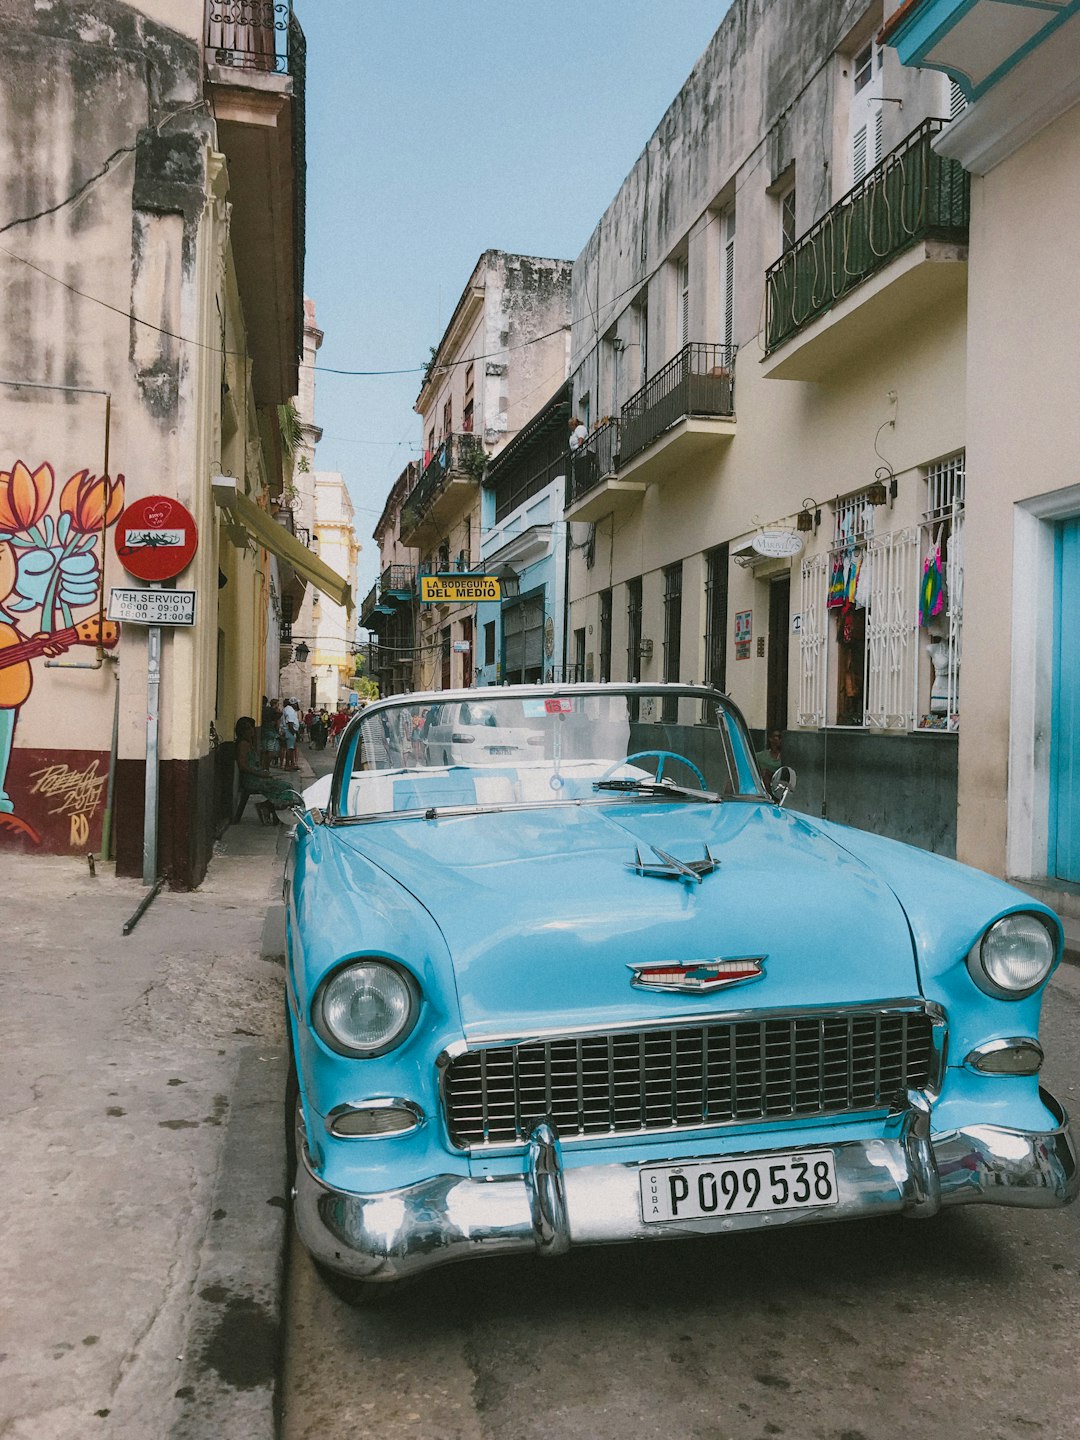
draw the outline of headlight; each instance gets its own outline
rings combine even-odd
[[[1038,916],[1028,913],[1009,914],[991,925],[967,956],[968,971],[977,985],[996,998],[1019,999],[1031,994],[1047,977],[1054,963],[1056,943],[1046,923]]]
[[[403,1041],[415,1022],[419,1006],[417,991],[411,977],[389,962],[377,960],[358,960],[342,967],[322,983],[316,995],[312,1013],[316,1031],[326,1044],[338,1052],[361,1057],[373,1057],[384,1053]]]

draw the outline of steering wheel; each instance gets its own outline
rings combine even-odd
[[[672,751],[656,749],[632,753],[609,767],[600,778],[604,780],[608,778],[617,770],[635,761],[651,757],[657,758],[659,763],[654,779],[658,782],[662,780],[666,761],[671,760],[679,762],[691,770],[698,780],[702,791],[709,790],[704,775],[696,765],[684,756]]]

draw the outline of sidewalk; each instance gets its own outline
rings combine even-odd
[[[273,1437],[285,1219],[283,1114],[284,1079],[281,872],[290,826],[261,827],[251,803],[242,823],[225,831],[203,885],[193,894],[160,893],[128,938],[120,933],[146,892],[141,884],[72,858],[0,855],[8,934],[0,953],[0,1077],[6,1102],[0,1123],[5,1182],[0,1233],[0,1433],[8,1440],[145,1440]]]

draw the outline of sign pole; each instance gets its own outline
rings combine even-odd
[[[157,878],[157,845],[159,782],[159,710],[161,643],[161,626],[151,624],[148,629],[147,711],[144,804],[143,883],[147,886],[153,886]],[[156,583],[150,588],[161,589]]]

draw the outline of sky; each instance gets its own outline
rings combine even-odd
[[[378,554],[371,532],[394,480],[420,449],[420,421],[412,407],[419,389],[419,370],[439,339],[480,254],[488,248],[574,260],[724,16],[731,0],[294,0],[307,40],[307,242],[305,287],[325,335],[318,366],[365,371],[412,369],[411,374],[359,377],[316,374],[316,423],[323,428],[315,466],[344,474],[354,502],[361,552],[358,601],[377,578]]]

